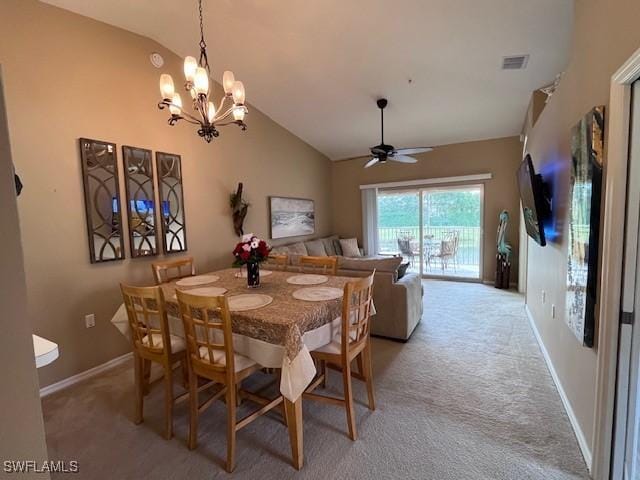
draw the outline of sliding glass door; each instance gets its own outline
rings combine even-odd
[[[415,272],[427,277],[438,277],[480,280],[482,273],[482,214],[483,192],[482,185],[466,186],[422,188],[407,190],[378,190],[378,254],[383,255],[401,255],[409,264],[409,271]]]

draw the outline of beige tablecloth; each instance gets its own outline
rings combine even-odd
[[[232,313],[232,329],[234,333],[234,349],[265,367],[282,369],[280,391],[287,399],[294,401],[302,394],[317,372],[309,352],[331,342],[336,333],[340,330],[342,299],[314,302],[294,299],[292,293],[304,286],[288,284],[285,279],[298,273],[274,271],[271,275],[261,277],[261,287],[248,290],[246,278],[236,278],[237,269],[227,269],[210,273],[221,278],[209,285],[228,289],[227,296],[250,293],[266,294],[274,298],[272,303],[259,309]],[[174,298],[175,282],[163,285],[171,334],[185,337],[177,303]],[[129,339],[130,330],[125,309],[123,304],[110,321]],[[341,288],[353,278],[332,276],[322,286]],[[186,291],[197,286],[181,288]]]

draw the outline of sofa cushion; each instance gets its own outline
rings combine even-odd
[[[312,241],[304,242],[308,255],[313,256],[327,256],[327,253],[324,244],[322,240],[316,240]]]
[[[307,249],[304,243],[303,242],[300,242],[289,245],[288,248],[290,254],[304,255],[308,255]]]
[[[335,252],[337,252],[335,254],[339,256],[343,255],[342,246],[341,248],[340,240],[338,239],[334,239],[332,243],[333,243]]]
[[[339,242],[341,246],[342,251],[342,255],[346,257],[362,257],[361,253],[358,247],[357,238],[351,238],[349,239],[340,239]]]
[[[396,273],[399,266],[402,261],[402,257],[388,257],[381,256],[377,257],[363,257],[357,258],[339,257],[339,268],[349,270],[360,270],[373,271],[373,270]]]
[[[399,267],[398,268],[398,274],[397,276],[398,280],[402,279],[405,275],[410,264],[410,262],[405,262],[407,263],[401,263]]]
[[[323,241],[325,251],[328,256],[333,256],[338,255],[334,243],[335,240],[339,240],[339,239],[338,235],[334,235],[321,239],[322,243]]]

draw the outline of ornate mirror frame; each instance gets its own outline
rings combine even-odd
[[[160,213],[162,232],[162,243],[165,254],[183,252],[187,251],[186,219],[184,205],[182,176],[181,159],[180,155],[163,152],[156,152],[156,167],[158,180]]]

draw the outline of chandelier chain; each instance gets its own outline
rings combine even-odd
[[[200,52],[199,65],[207,69],[210,76],[210,68],[209,64],[206,50],[207,46],[204,37],[203,13],[202,0],[198,0],[198,5],[201,37],[199,45],[200,47]]]

